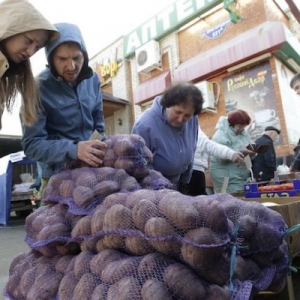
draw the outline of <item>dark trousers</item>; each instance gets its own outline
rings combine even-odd
[[[201,171],[193,170],[191,179],[189,183],[189,184],[186,185],[186,194],[191,196],[206,195],[205,175],[205,173]]]

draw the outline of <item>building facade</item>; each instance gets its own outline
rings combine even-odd
[[[111,111],[105,120],[109,133],[129,133],[135,119],[151,104],[154,97],[162,93],[172,82],[192,82],[201,89],[205,97],[203,113],[198,116],[202,130],[209,136],[213,135],[218,118],[237,108],[246,110],[253,121],[247,129],[253,140],[260,136],[266,126],[272,125],[280,128],[282,133],[275,147],[278,158],[292,156],[294,146],[300,138],[300,128],[297,123],[300,116],[300,102],[296,95],[289,87],[290,80],[294,74],[300,71],[299,12],[290,6],[281,6],[284,1],[276,0],[209,0],[177,0],[170,6],[128,34],[114,42],[91,59],[91,64],[102,79],[102,90],[123,101],[121,102],[104,102],[104,111]]]

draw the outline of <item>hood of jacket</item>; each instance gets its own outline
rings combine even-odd
[[[53,65],[52,58],[52,54],[55,49],[62,44],[68,42],[73,42],[77,44],[80,48],[84,56],[84,63],[78,79],[92,76],[92,70],[88,66],[89,59],[85,43],[80,30],[76,25],[68,23],[58,23],[53,25],[59,30],[60,34],[59,38],[53,40],[46,45],[45,50],[47,61],[50,69],[53,75],[57,75]]]
[[[0,3],[0,41],[18,34],[32,30],[43,29],[47,30],[51,32],[50,40],[57,38],[59,35],[59,33],[55,26],[48,21],[32,4],[27,1],[23,0],[5,0]]]

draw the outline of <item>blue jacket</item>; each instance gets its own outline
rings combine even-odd
[[[173,183],[189,183],[191,175],[195,150],[196,150],[198,131],[198,120],[197,116],[193,116],[189,121],[179,128],[173,127],[168,123],[165,108],[162,107],[160,103],[161,96],[155,97],[155,99],[151,107],[142,114],[133,126],[132,132],[143,137],[147,146],[153,152],[153,168],[161,173]]]
[[[77,159],[77,142],[87,140],[95,130],[104,135],[103,104],[100,83],[98,76],[88,65],[88,56],[84,42],[78,27],[71,24],[61,23],[55,25],[60,32],[60,37],[49,43],[45,49],[48,63],[50,67],[41,72],[37,77],[38,83],[38,90],[41,101],[42,107],[39,119],[32,127],[24,127],[24,134],[22,140],[22,145],[25,153],[29,158],[43,163],[42,176],[48,178],[62,169],[67,161]],[[81,48],[85,58],[83,67],[78,77],[78,83],[75,88],[58,76],[52,66],[51,57],[51,52],[62,43],[67,41],[77,42]]]
[[[222,188],[223,182],[225,177],[229,177],[229,180],[227,190],[228,193],[232,193],[236,192],[243,191],[244,184],[250,176],[250,172],[245,165],[239,163],[235,163],[230,160],[226,159],[222,159],[215,156],[211,156],[210,161],[210,172],[213,183],[215,193],[220,193]],[[235,151],[238,151],[245,148],[252,143],[249,135],[245,130],[240,134],[238,135],[234,132],[233,127],[229,125],[227,117],[220,117],[220,118],[216,126],[216,131],[211,140],[226,146]]]

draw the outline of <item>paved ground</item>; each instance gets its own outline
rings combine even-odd
[[[1,238],[0,249],[0,299],[8,299],[3,296],[3,291],[8,280],[8,275],[9,267],[13,258],[20,253],[29,251],[28,245],[24,241],[25,236],[24,223],[24,219],[11,219],[6,227],[0,227],[0,234]]]
[[[4,298],[3,293],[6,283],[8,279],[8,275],[9,267],[13,258],[20,253],[29,251],[29,247],[24,241],[25,236],[24,223],[24,219],[20,219],[12,218],[8,223],[7,227],[0,227],[0,234],[1,238],[0,249],[0,299],[5,300],[9,298]],[[289,299],[288,292],[286,287],[282,292],[278,294],[268,295],[264,295],[256,296],[253,300],[300,300],[300,271],[292,276],[294,284],[295,298],[293,299]],[[294,260],[293,265],[300,266],[300,257]]]

